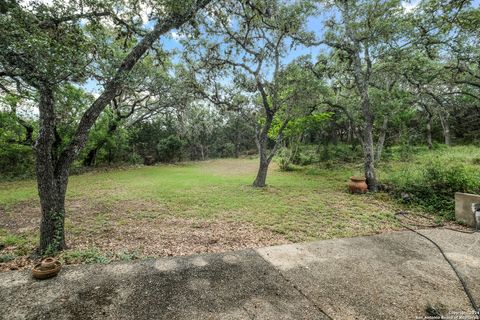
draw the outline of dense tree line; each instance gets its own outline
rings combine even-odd
[[[308,163],[310,155],[304,153],[305,145],[319,160],[340,157],[335,148],[362,158],[369,190],[377,190],[376,166],[386,155],[390,146],[423,144],[433,149],[436,143],[453,144],[478,143],[480,134],[480,9],[469,1],[424,0],[411,7],[398,0],[324,0],[282,1],[278,0],[98,1],[94,0],[54,1],[50,4],[31,1],[0,0],[0,176],[36,175],[42,208],[41,251],[62,249],[65,245],[63,231],[65,194],[71,169],[121,163],[152,163],[239,156],[258,152],[259,168],[253,186],[266,186],[269,164],[276,155],[285,169],[289,163]],[[171,40],[174,29],[178,48],[168,50],[165,43]],[[316,55],[302,55],[306,48]]]

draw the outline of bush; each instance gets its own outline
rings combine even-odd
[[[406,170],[397,175],[390,178],[387,184],[391,184],[393,192],[397,197],[415,204],[419,205],[428,211],[444,217],[450,220],[454,220],[454,196],[455,192],[480,193],[480,176],[477,171],[473,170],[462,165],[449,165],[439,162],[432,162],[415,170]]]
[[[320,160],[323,162],[327,162],[331,161],[347,163],[352,163],[362,159],[363,155],[362,152],[362,148],[359,146],[352,147],[351,145],[343,144],[337,144],[335,145],[324,145],[321,151]]]
[[[233,143],[227,142],[227,143],[220,145],[217,146],[215,150],[215,154],[213,154],[222,158],[229,158],[234,156],[235,154],[235,146]]]
[[[15,259],[16,257],[15,255],[11,254],[3,254],[5,255],[0,255],[0,263],[4,263],[9,262]]]
[[[289,148],[283,148],[278,151],[277,156],[277,160],[281,171],[289,171],[291,170],[292,158],[292,152]]]
[[[14,254],[19,255],[25,255],[31,252],[35,248],[36,239],[28,236],[24,234],[15,234],[11,233],[5,229],[0,229],[0,248],[5,247],[13,247]]]
[[[33,151],[31,147],[22,145],[14,144],[5,144],[0,146],[0,177],[11,178],[27,178],[33,176],[35,171],[35,161]]]
[[[307,146],[301,146],[297,151],[294,156],[292,161],[294,164],[304,166],[312,164],[316,162],[318,162],[318,155],[316,151],[313,147]]]
[[[122,261],[129,261],[136,260],[140,258],[140,254],[139,254],[136,252],[125,251],[116,254],[117,258],[121,260]]]
[[[107,257],[100,252],[97,248],[92,248],[85,250],[65,251],[63,254],[62,259],[66,264],[83,263],[87,264],[98,263],[106,264],[110,261]]]
[[[128,158],[128,163],[134,165],[138,165],[143,163],[143,158],[137,153],[133,152],[133,154],[132,152]]]
[[[171,135],[166,138],[161,140],[160,141],[157,146],[157,152],[159,160],[163,162],[173,162],[180,161],[182,157],[182,152],[184,145],[183,141],[178,138],[176,135]]]

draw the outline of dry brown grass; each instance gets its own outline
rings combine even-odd
[[[67,200],[66,207],[68,214],[66,221],[66,240],[70,248],[77,251],[88,250],[93,247],[115,260],[115,254],[121,252],[129,252],[138,257],[154,257],[230,251],[235,250],[281,244],[289,242],[284,236],[246,222],[236,222],[219,219],[212,221],[202,219],[173,217],[168,215],[168,211],[160,203],[150,200],[124,200],[111,203],[81,199]],[[0,225],[9,230],[12,234],[27,236],[38,233],[40,218],[40,208],[36,202],[23,202],[7,209],[3,207],[0,217]],[[12,261],[0,264],[0,271],[22,269],[31,266],[35,261],[25,256],[21,256]],[[0,254],[12,253],[18,248],[14,245],[0,249]],[[33,250],[36,242],[24,244]]]

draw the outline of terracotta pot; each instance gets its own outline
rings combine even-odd
[[[52,258],[45,258],[41,263],[41,269],[44,270],[52,269],[56,267],[56,260]]]
[[[356,177],[352,176],[354,177],[350,177],[350,181],[348,186],[351,193],[365,193],[368,191],[368,187],[366,183],[366,179],[362,177]]]
[[[56,276],[62,267],[60,262],[52,258],[47,258],[40,263],[35,265],[32,270],[32,274],[34,278],[39,279],[47,279]]]

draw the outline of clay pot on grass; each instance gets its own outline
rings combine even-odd
[[[352,176],[348,185],[349,189],[350,192],[354,194],[363,194],[367,192],[368,191],[368,187],[366,183],[366,179],[362,177],[358,177]]]
[[[32,274],[34,278],[39,279],[47,279],[53,277],[57,275],[61,268],[61,263],[55,259],[51,258],[46,258],[40,263],[35,265],[32,270]]]

